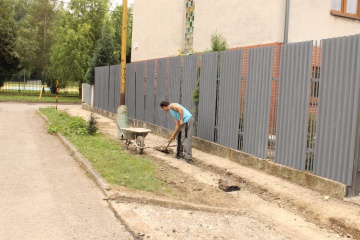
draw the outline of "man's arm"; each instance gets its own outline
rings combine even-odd
[[[174,140],[176,136],[176,134],[178,130],[180,127],[178,120],[174,118],[175,127],[173,135],[171,136],[171,140]]]

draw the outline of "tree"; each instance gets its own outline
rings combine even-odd
[[[19,56],[22,67],[31,71],[35,70],[42,75],[45,75],[45,70],[48,65],[49,59],[49,55],[52,43],[53,33],[53,24],[56,13],[55,8],[55,0],[35,0],[31,2],[26,10],[19,9],[19,14],[21,14],[21,10],[26,12],[26,16],[22,18],[18,32],[18,36],[16,42],[16,50]],[[21,18],[21,15],[17,17]]]
[[[81,24],[78,26],[76,31],[68,26],[66,16],[69,16],[69,13],[63,13],[65,16],[61,21],[63,22],[61,26],[56,29],[57,33],[50,55],[50,60],[51,64],[48,70],[52,79],[54,80],[58,79],[64,85],[69,82],[77,82],[82,83],[89,60],[88,50],[92,45],[89,40],[90,36],[90,25],[86,23]]]
[[[96,43],[101,37],[101,29],[104,24],[109,18],[108,12],[109,0],[71,0],[67,9],[63,8],[57,20],[55,32],[56,34],[51,51],[49,72],[52,79],[57,79],[64,84],[71,82],[79,82],[79,92],[81,97],[81,84],[83,83],[87,69],[89,68],[91,56],[92,56],[96,47]]]
[[[118,5],[115,9],[111,17],[115,31],[114,38],[114,43],[115,47],[119,53],[119,57],[121,54],[120,55],[121,43],[121,39],[122,30],[121,32],[122,26],[122,5]],[[128,8],[127,29],[127,39],[126,54],[126,58],[127,58],[126,62],[130,62],[131,60],[131,43],[132,35],[133,15],[133,10],[132,6]]]
[[[113,29],[107,24],[103,26],[102,37],[98,42],[98,45],[94,52],[94,54],[91,62],[86,74],[86,82],[90,84],[94,84],[94,68],[98,66],[103,66],[119,64],[119,51],[116,51],[114,46],[113,37],[112,39],[113,33]]]
[[[17,71],[18,69],[19,62],[14,51],[14,44],[16,35],[15,32],[15,22],[13,17],[14,15],[13,6],[10,1],[0,1],[0,74],[0,88],[3,84],[3,81],[10,76],[9,74]]]

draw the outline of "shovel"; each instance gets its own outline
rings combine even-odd
[[[170,153],[170,150],[167,149],[172,141],[173,141],[171,138],[170,140],[165,148],[163,146],[157,147],[155,147],[155,149],[162,152],[167,154]],[[175,135],[179,132],[180,128],[176,131]]]

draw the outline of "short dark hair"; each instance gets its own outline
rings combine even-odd
[[[161,108],[169,106],[170,103],[169,102],[164,100],[164,101],[161,102],[160,105]]]

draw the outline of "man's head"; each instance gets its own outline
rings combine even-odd
[[[169,107],[170,103],[167,101],[163,101],[160,103],[160,107],[166,112],[168,112],[170,109],[170,105]]]

